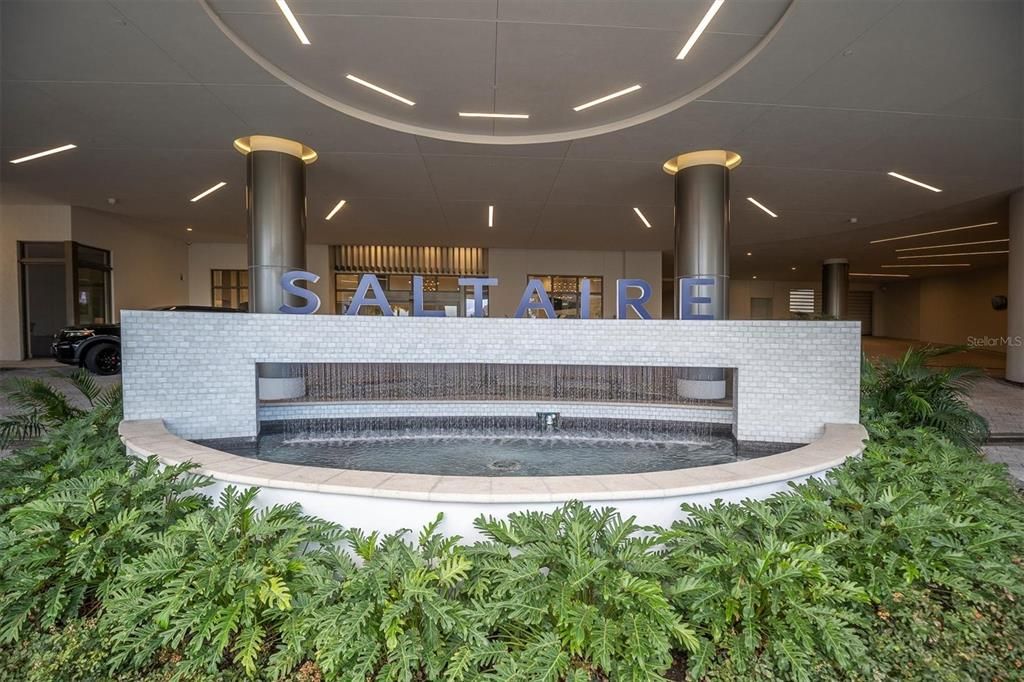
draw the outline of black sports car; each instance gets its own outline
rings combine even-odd
[[[76,325],[63,328],[55,335],[51,348],[51,355],[60,363],[84,367],[95,374],[104,375],[111,375],[119,373],[121,369],[120,324],[99,324],[97,325]],[[153,310],[189,312],[244,312],[233,308],[219,308],[204,306],[183,305],[162,307]]]

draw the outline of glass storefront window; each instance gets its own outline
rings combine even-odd
[[[472,290],[465,290],[458,283],[458,276],[423,275],[423,308],[427,311],[441,310],[449,317],[471,315],[473,311]],[[412,274],[390,275],[376,274],[394,314],[398,316],[412,315]],[[335,313],[344,314],[348,309],[358,285],[361,275],[348,273],[335,273]],[[360,311],[360,315],[380,315],[381,311],[375,306],[364,306]],[[486,295],[483,300],[484,311],[488,309],[488,300]]]
[[[556,317],[561,318],[581,318],[580,310],[581,300],[580,292],[582,279],[589,279],[591,291],[589,310],[591,319],[603,318],[603,277],[597,277],[554,275],[529,275],[527,280],[539,280],[542,284],[551,301]],[[544,314],[537,310],[530,310],[528,314],[532,317],[540,317]]]
[[[226,308],[247,309],[248,303],[249,274],[247,270],[211,270],[211,306],[219,308]]]

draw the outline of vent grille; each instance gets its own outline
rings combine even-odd
[[[815,313],[817,309],[815,291],[816,290],[808,288],[806,289],[789,289],[789,313],[806,313],[811,314]]]
[[[482,248],[465,247],[394,246],[372,245],[341,245],[332,247],[335,272],[354,273],[415,274],[429,274],[470,276],[487,274],[487,250]]]

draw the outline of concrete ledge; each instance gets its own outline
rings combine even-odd
[[[177,437],[167,431],[162,420],[123,421],[120,427],[121,438],[129,451],[143,458],[154,455],[167,465],[191,460],[200,466],[199,472],[228,483],[292,490],[316,491],[333,494],[449,502],[491,503],[589,501],[677,497],[726,491],[791,480],[823,472],[862,452],[866,432],[860,424],[828,424],[822,438],[805,446],[780,454],[726,464],[638,474],[580,476],[510,477],[446,476],[336,469],[275,463],[238,456],[203,446]]]
[[[821,474],[862,452],[867,433],[860,424],[826,424],[823,437],[803,447],[759,459],[712,466],[638,474],[548,477],[478,477],[442,476],[336,469],[272,463],[234,455],[187,441],[168,432],[162,420],[122,421],[119,432],[128,452],[141,457],[156,456],[166,465],[189,461],[199,464],[198,472],[214,478],[214,484],[206,491],[216,497],[227,485],[261,487],[257,502],[266,506],[299,501],[305,512],[347,526],[390,532],[423,526],[443,512],[442,532],[472,540],[482,537],[473,522],[481,516],[502,517],[521,510],[550,511],[568,500],[582,500],[594,506],[615,506],[624,516],[635,516],[640,524],[667,526],[682,516],[680,503],[710,504],[719,499],[730,502],[764,498],[787,488],[789,484]]]

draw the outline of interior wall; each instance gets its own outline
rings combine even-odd
[[[1007,266],[1000,266],[953,275],[932,277],[901,282],[887,283],[882,291],[882,316],[884,327],[877,334],[897,338],[915,339],[931,343],[956,345],[967,344],[973,339],[987,337],[994,342],[985,348],[1005,353],[1004,337],[1007,333],[1007,311],[995,311],[990,304],[993,295],[1007,295]]]
[[[582,251],[514,249],[488,249],[488,267],[490,276],[499,278],[499,285],[489,290],[490,317],[512,317],[518,305],[529,275],[562,275],[603,277],[603,314],[606,319],[613,319],[616,313],[615,284],[617,279],[636,278],[645,280],[652,286],[652,296],[646,307],[653,318],[660,319],[662,311],[662,287],[661,283],[662,257],[659,251]]]
[[[188,258],[189,282],[188,303],[192,305],[201,305],[208,306],[212,304],[212,287],[211,270],[218,269],[246,270],[248,266],[247,247],[245,243],[194,243],[189,247]],[[330,250],[327,245],[317,244],[306,244],[307,270],[320,276],[320,280],[315,284],[308,285],[310,289],[321,298],[320,314],[332,314],[334,310],[333,287],[333,269],[330,259]]]
[[[183,240],[169,238],[148,229],[140,228],[136,222],[115,214],[83,208],[74,207],[71,214],[72,239],[82,244],[111,251],[113,320],[119,321],[121,309],[143,309],[185,303],[188,295],[188,270],[187,247]]]
[[[0,205],[0,361],[16,361],[24,358],[19,280],[19,268],[17,242],[22,241],[66,241],[71,239],[71,207],[59,205]]]
[[[772,319],[781,320],[791,319],[795,316],[789,313],[789,289],[813,288],[820,296],[821,280],[805,281],[787,281],[730,279],[729,319],[744,320],[751,319],[751,298],[768,298],[772,300]],[[877,326],[877,284],[866,282],[850,281],[850,291],[875,291],[874,302],[875,323]],[[876,326],[875,335],[879,335]]]

